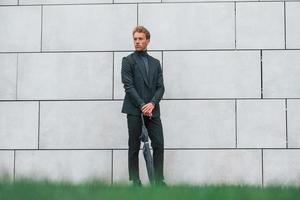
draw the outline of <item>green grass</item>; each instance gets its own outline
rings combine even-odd
[[[273,200],[296,200],[300,199],[300,187],[284,187],[276,186],[261,188],[262,187],[246,186],[213,185],[203,186],[191,186],[183,185],[171,186],[166,188],[160,187],[152,187],[148,186],[140,188],[124,185],[117,185],[111,186],[97,181],[78,184],[74,184],[63,182],[40,181],[24,180],[19,180],[14,182],[2,180],[0,183],[0,200],[97,200],[95,199],[104,200],[190,200],[194,199],[213,200],[259,200],[264,199]]]

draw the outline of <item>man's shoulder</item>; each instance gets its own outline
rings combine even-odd
[[[151,58],[154,62],[159,63],[161,62],[156,58],[148,54],[150,60]]]
[[[133,55],[135,53],[130,53],[130,54],[123,56],[123,58],[130,59]]]
[[[128,55],[123,57],[123,61],[125,58],[126,61],[132,64],[133,62],[134,64],[134,58],[133,57],[134,53],[135,52],[131,53]]]
[[[137,53],[133,52],[128,55],[123,57],[124,60],[124,58],[131,63],[134,63],[135,61],[135,54]],[[148,55],[148,59],[150,59],[157,63],[161,63],[160,62],[158,59],[154,57],[149,54]]]

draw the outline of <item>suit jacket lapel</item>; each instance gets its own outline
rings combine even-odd
[[[138,65],[138,68],[140,71],[144,80],[144,81],[149,88],[149,83],[146,72],[146,68],[143,60],[141,59],[143,58],[139,58],[139,56],[135,54],[132,54],[135,56],[133,56],[135,60]],[[150,70],[151,66],[150,68],[150,62],[149,65],[149,72],[150,74]]]

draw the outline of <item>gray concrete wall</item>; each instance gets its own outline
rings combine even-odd
[[[0,0],[0,176],[6,176],[12,179],[24,177],[45,178],[78,182],[90,179],[101,179],[109,183],[128,182],[127,161],[127,133],[126,116],[120,113],[124,91],[122,87],[120,74],[122,57],[133,51],[131,31],[137,25],[145,25],[152,33],[149,53],[160,60],[163,68],[166,91],[161,105],[165,142],[165,181],[170,184],[182,183],[195,184],[220,183],[262,185],[281,184],[300,184],[300,30],[299,26],[300,2],[280,1],[237,1],[191,0],[187,2],[174,0]],[[144,161],[140,159],[142,181],[147,183]]]

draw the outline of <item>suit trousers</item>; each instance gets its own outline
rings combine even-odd
[[[155,177],[155,181],[162,181],[164,178],[163,172],[164,158],[164,142],[162,125],[160,117],[151,118],[144,116],[145,123],[151,142],[151,146],[153,150],[153,161]],[[141,143],[140,138],[142,130],[142,123],[141,116],[132,115],[128,114],[127,117],[127,122],[129,135],[128,146],[129,144],[128,157],[129,180],[136,180],[140,179],[139,172],[139,152]]]

